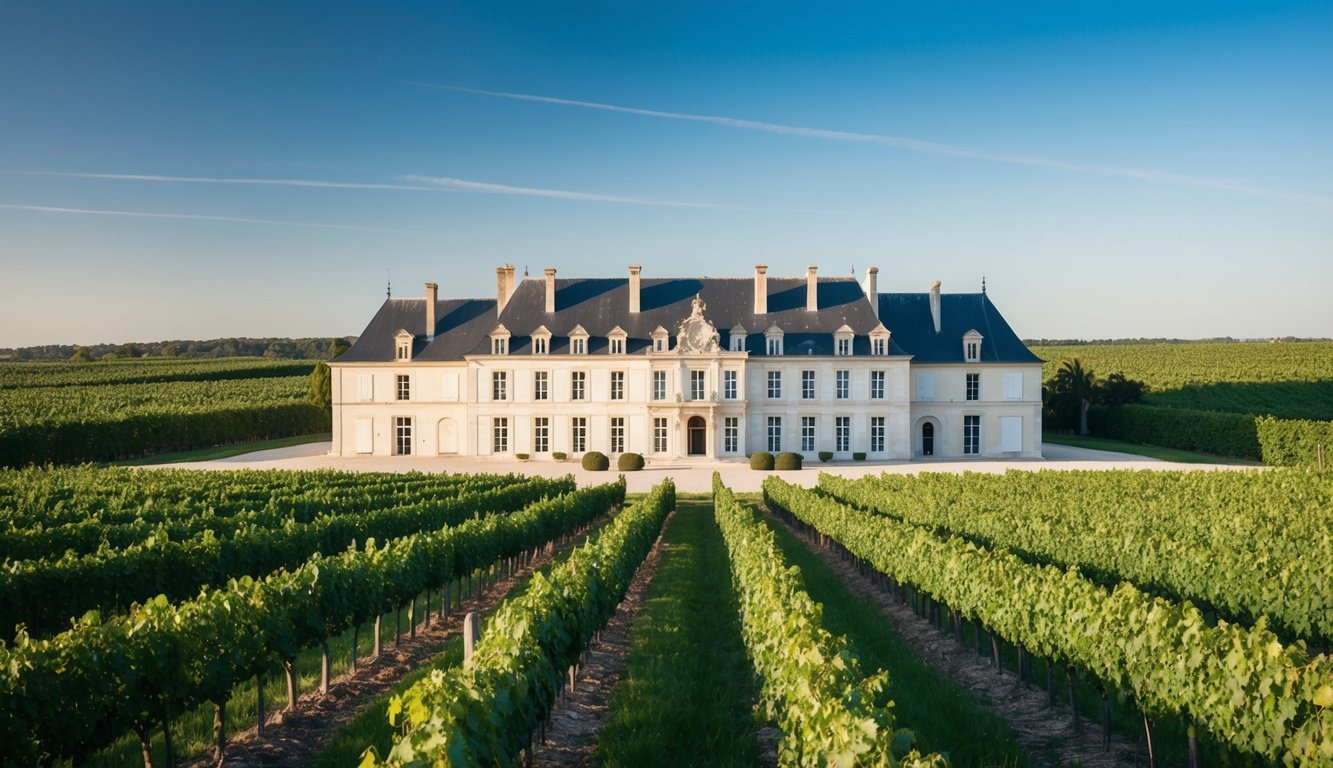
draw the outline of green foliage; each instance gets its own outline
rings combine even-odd
[[[853,452],[853,461],[865,461],[868,455],[864,452]]]
[[[831,451],[819,451],[817,455],[821,462],[828,462],[832,460],[834,453]]]
[[[1256,422],[1257,435],[1265,464],[1277,466],[1295,466],[1316,467],[1318,460],[1318,446],[1323,446],[1325,468],[1333,465],[1333,421],[1282,420],[1261,416]]]
[[[70,362],[77,363],[86,363],[93,362],[94,359],[89,348],[81,346],[76,348],[74,352],[69,358]]]
[[[911,743],[911,732],[895,729],[891,703],[887,696],[888,677],[881,671],[865,677],[855,653],[844,637],[835,637],[822,628],[821,607],[808,597],[798,569],[790,566],[774,543],[774,535],[751,510],[739,504],[715,472],[713,478],[715,515],[724,537],[732,567],[732,583],[740,604],[743,639],[761,686],[760,707],[766,719],[776,723],[782,736],[778,751],[779,766],[944,766],[944,760],[938,755],[921,756],[916,751],[895,754],[894,745]]]
[[[772,453],[764,451],[759,451],[750,455],[749,460],[750,467],[755,470],[770,471],[775,468],[775,458]]]
[[[332,398],[331,371],[327,363],[320,361],[315,366],[310,375],[310,383],[306,398],[314,405],[331,414]]]
[[[791,452],[783,452],[776,455],[773,468],[777,470],[798,470],[802,469],[803,458],[800,454]]]
[[[551,454],[554,461],[565,461],[568,456],[566,452],[560,451],[555,451]]]
[[[619,471],[639,471],[643,469],[645,465],[645,461],[642,455],[635,453],[624,453],[619,456],[617,462],[617,467]]]
[[[17,348],[0,348],[0,354],[13,353],[18,361],[67,361],[81,349],[86,349],[92,358],[97,359],[173,357],[200,359],[213,359],[247,357],[281,358],[303,360],[319,359],[331,348],[347,348],[348,338],[319,337],[315,338],[225,338],[206,340],[178,340],[125,344],[96,344],[83,347],[72,345],[51,345]],[[338,356],[330,353],[329,358]]]
[[[609,458],[604,454],[598,451],[591,451],[584,454],[581,460],[581,465],[584,470],[591,471],[607,471],[610,466]]]
[[[1004,549],[990,550],[956,537],[942,538],[930,530],[881,515],[856,510],[771,476],[763,483],[766,503],[784,510],[846,548],[854,556],[898,582],[914,586],[968,619],[980,622],[1000,636],[1039,655],[1066,660],[1114,686],[1131,691],[1138,706],[1149,714],[1187,714],[1221,741],[1290,766],[1333,766],[1333,660],[1324,655],[1310,658],[1302,641],[1284,646],[1261,619],[1251,628],[1223,622],[1211,627],[1194,605],[1154,598],[1125,581],[1109,591],[1072,569],[1030,564]]]
[[[1254,416],[1249,415],[1138,405],[1127,405],[1106,410],[1093,418],[1096,434],[1125,441],[1256,460],[1262,459]]]
[[[1077,567],[1104,582],[1131,581],[1175,598],[1211,606],[1231,620],[1252,624],[1261,616],[1291,634],[1311,641],[1333,636],[1333,539],[1328,535],[1333,476],[1290,470],[1259,472],[1155,472],[1109,471],[1038,473],[1014,471],[1001,475],[927,473],[919,476],[887,475],[854,480],[821,473],[818,488],[845,503],[990,546],[1009,549],[1047,563]],[[1263,557],[1255,557],[1255,542],[1263,542]]]
[[[435,765],[440,766],[513,765],[538,724],[546,717],[564,683],[564,670],[574,665],[595,631],[609,619],[626,592],[636,570],[651,549],[670,510],[675,506],[674,484],[667,478],[640,502],[622,512],[583,546],[577,548],[545,575],[535,575],[522,595],[506,601],[495,613],[477,645],[470,665],[435,671],[389,703],[390,723],[407,731],[383,759],[369,749],[360,765]]]
[[[10,647],[0,647],[0,742],[6,745],[6,757],[24,765],[70,757],[74,762],[133,728],[152,728],[165,712],[181,713],[206,702],[224,702],[234,683],[263,672],[327,637],[410,601],[426,589],[436,589],[493,562],[535,548],[560,533],[591,521],[624,498],[624,482],[582,490],[539,502],[513,514],[487,516],[433,532],[409,535],[378,546],[315,557],[293,571],[279,571],[259,581],[246,577],[177,605],[159,596],[125,617],[101,623],[87,617],[71,630],[48,640],[34,640],[21,633]]]
[[[530,454],[526,453],[516,453],[515,458],[519,461],[526,461],[530,459]]]

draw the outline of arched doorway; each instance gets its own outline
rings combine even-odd
[[[704,418],[700,416],[691,416],[687,422],[688,448],[688,455],[695,456],[701,456],[706,455],[706,423]]]
[[[455,421],[451,418],[443,418],[438,424],[438,444],[437,452],[440,454],[454,454],[458,453],[457,429]]]
[[[933,456],[934,452],[934,423],[927,421],[922,424],[921,431],[921,451],[923,456]]]

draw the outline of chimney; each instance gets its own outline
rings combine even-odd
[[[546,268],[544,272],[545,276],[545,312],[549,314],[556,312],[556,295],[555,282],[556,268]]]
[[[504,309],[508,301],[512,297],[514,290],[513,278],[514,276],[514,267],[511,265],[506,265],[496,269],[497,277],[497,315]]]
[[[806,310],[813,312],[818,310],[817,266],[812,265],[807,267],[806,279],[807,283],[807,291]]]
[[[929,291],[930,308],[932,316],[935,332],[940,334],[941,328],[941,301],[940,294],[941,282],[937,280],[931,283]]]
[[[513,297],[515,290],[515,267],[511,264],[505,264],[505,280],[506,302]]]
[[[878,269],[872,266],[867,271],[863,286],[865,294],[871,305],[873,312],[878,319],[879,308],[878,303],[877,280]]]
[[[755,265],[754,292],[754,315],[767,314],[767,282],[766,275],[768,267],[765,265]]]
[[[635,314],[640,312],[640,279],[641,265],[631,265],[629,268],[629,313]]]
[[[436,310],[438,286],[433,282],[429,282],[425,284],[426,294],[426,339],[428,343],[433,340],[435,335],[436,321]]]

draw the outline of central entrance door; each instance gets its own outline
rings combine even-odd
[[[688,441],[688,454],[692,456],[701,456],[706,455],[706,427],[705,420],[699,416],[691,416],[687,423]]]
[[[925,422],[922,426],[922,454],[925,456],[933,456],[934,432],[934,425],[930,422]]]

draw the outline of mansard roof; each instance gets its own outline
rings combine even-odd
[[[985,294],[942,294],[941,301],[942,332],[935,334],[927,293],[880,293],[878,319],[858,283],[852,277],[818,278],[818,311],[806,311],[806,278],[768,277],[768,313],[753,314],[753,278],[673,278],[641,280],[640,313],[629,314],[627,278],[556,279],[556,313],[545,313],[545,279],[523,279],[497,317],[495,299],[449,299],[437,301],[435,339],[426,343],[425,299],[387,299],[341,362],[389,362],[395,360],[394,335],[401,328],[414,334],[413,361],[458,361],[471,354],[490,355],[489,333],[501,324],[511,331],[509,354],[529,352],[532,333],[543,326],[552,334],[549,353],[568,352],[570,333],[580,326],[588,335],[588,354],[608,354],[607,334],[618,326],[628,334],[626,354],[647,354],[653,331],[660,326],[673,333],[690,314],[696,294],[708,305],[703,316],[719,330],[721,349],[730,349],[731,328],[764,329],[777,325],[784,333],[784,356],[834,355],[834,333],[844,326],[854,331],[853,355],[870,355],[869,334],[881,324],[891,332],[889,354],[913,356],[915,362],[963,362],[962,335],[972,328],[983,334],[982,362],[1039,362],[1015,334]],[[751,330],[745,341],[746,350],[757,356],[764,356],[764,335]]]

